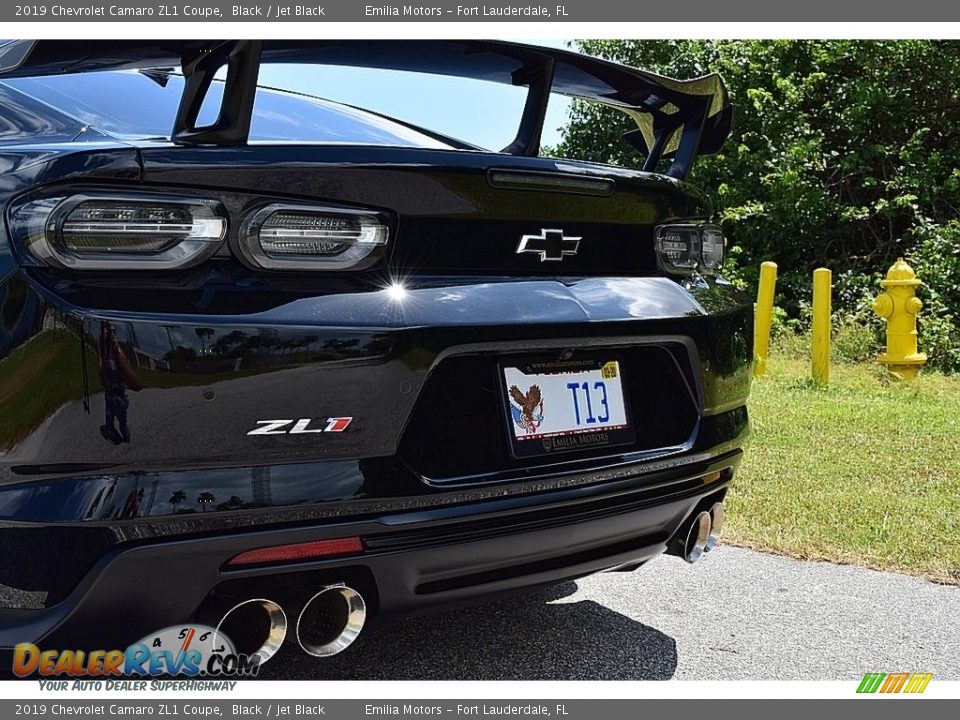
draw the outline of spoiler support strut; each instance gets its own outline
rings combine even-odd
[[[182,63],[185,85],[171,135],[173,143],[185,145],[211,145],[236,146],[245,144],[248,140],[259,71],[262,42],[253,40],[223,42],[207,50],[184,53]],[[216,74],[224,65],[228,66],[221,104],[216,122],[205,126],[197,126],[203,104]]]
[[[501,151],[513,155],[534,156],[539,154],[544,122],[553,82],[556,63],[555,58],[547,57],[539,66],[527,72],[519,71],[515,73],[514,84],[519,85],[529,84],[529,88],[516,138]]]

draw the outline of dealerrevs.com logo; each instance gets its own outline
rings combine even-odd
[[[251,655],[237,654],[230,639],[209,626],[193,624],[182,626],[172,626],[150,635],[122,650],[43,650],[31,643],[21,643],[14,647],[13,671],[19,678],[37,675],[43,678],[89,678],[178,676],[195,677],[252,677],[258,674],[261,657],[257,654]]]

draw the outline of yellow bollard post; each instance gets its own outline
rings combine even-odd
[[[765,374],[768,354],[777,272],[777,267],[776,263],[768,261],[762,263],[761,268],[755,312],[754,337],[754,376],[759,377]]]
[[[812,376],[815,382],[822,386],[828,385],[830,372],[831,316],[831,296],[832,274],[829,269],[819,268],[813,272],[812,341]]]

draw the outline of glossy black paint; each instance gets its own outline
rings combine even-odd
[[[11,119],[0,134],[0,410],[0,547],[0,582],[0,648],[23,640],[68,639],[80,629],[66,618],[118,612],[153,594],[130,619],[120,641],[202,610],[210,592],[227,580],[221,565],[240,549],[301,538],[362,534],[371,553],[358,558],[250,571],[244,577],[282,583],[294,573],[357,574],[383,611],[400,613],[570,577],[658,554],[698,508],[723,496],[748,428],[746,407],[751,372],[752,312],[750,302],[720,278],[666,278],[657,271],[652,245],[655,225],[674,219],[707,219],[707,200],[671,178],[563,160],[463,151],[337,146],[182,148],[159,142],[128,144],[85,132],[54,116],[46,127],[19,105],[11,111],[0,93],[0,118]],[[445,369],[464,360],[463,383],[484,383],[500,357],[533,354],[588,356],[649,346],[670,354],[676,371],[665,375],[638,361],[635,396],[642,403],[644,383],[670,383],[689,411],[667,446],[643,443],[582,454],[516,461],[493,445],[481,461],[442,445],[426,451],[451,455],[438,464],[423,461],[434,415],[427,403]],[[11,211],[26,200],[93,188],[174,192],[220,199],[230,214],[230,235],[212,260],[183,272],[130,274],[61,272],[32,264],[12,236]],[[277,198],[376,209],[390,217],[390,251],[378,265],[361,273],[271,273],[250,268],[234,252],[240,217]],[[488,180],[490,168],[510,168],[556,176],[590,176],[614,182],[609,196],[494,187]],[[558,226],[584,237],[580,254],[556,265],[513,252],[521,234]],[[573,499],[602,504],[604,523],[588,512],[534,531],[500,521],[513,512],[542,509]],[[324,420],[342,416],[354,418],[345,433],[250,436],[258,421],[277,418]],[[119,398],[104,391],[99,369],[106,352],[126,358],[137,381]],[[426,545],[402,544],[401,537],[457,524],[500,529],[466,543],[440,533]],[[184,556],[205,558],[194,575],[166,575]],[[136,558],[149,557],[162,581],[141,582]],[[463,560],[461,575],[438,570],[454,556]],[[617,488],[644,496],[619,507]],[[503,576],[476,579],[480,567],[499,568]],[[443,391],[453,408],[470,394]],[[107,412],[126,430],[105,431]],[[526,544],[539,549],[524,559],[515,553]],[[502,432],[481,421],[474,432]]]
[[[420,613],[430,609],[462,605],[619,566],[644,562],[664,552],[675,528],[694,512],[722,500],[738,457],[729,455],[671,470],[631,467],[598,475],[590,484],[555,487],[510,498],[464,501],[440,510],[414,508],[328,521],[323,524],[248,527],[245,532],[188,537],[184,540],[122,545],[100,557],[61,601],[41,610],[13,610],[0,614],[0,653],[25,637],[45,638],[46,647],[120,647],[160,626],[191,620],[215,623],[223,600],[265,593],[286,604],[298,590],[344,581],[361,590],[375,619]],[[361,534],[367,543],[364,555],[289,564],[279,576],[275,567],[226,568],[224,561],[250,548]]]
[[[20,270],[7,278],[5,308],[20,339],[6,344],[32,348],[6,360],[14,403],[26,408],[42,386],[44,403],[35,413],[15,413],[0,432],[0,484],[77,472],[123,472],[393,456],[426,377],[445,356],[552,348],[579,350],[678,336],[691,339],[688,363],[701,363],[699,411],[710,415],[741,403],[749,385],[749,316],[742,311],[713,316],[696,300],[728,292],[712,282],[688,291],[666,278],[588,278],[575,281],[546,280],[460,279],[419,287],[411,280],[399,298],[393,289],[375,289],[292,300],[272,310],[238,316],[161,314],[90,309],[78,317],[69,288],[55,305],[56,283],[43,288]],[[104,322],[116,333],[121,349],[134,362],[142,390],[128,393],[130,440],[116,444],[100,436],[105,399],[98,375],[98,335]],[[320,418],[353,416],[350,432],[305,437],[293,435],[248,436],[260,420],[275,418]],[[379,388],[375,401],[357,397],[368,387]],[[109,293],[115,303],[126,294],[119,290]]]
[[[707,203],[680,183],[664,176],[623,171],[588,164],[545,158],[523,158],[472,151],[391,148],[329,147],[277,147],[266,157],[250,148],[169,149],[144,147],[144,181],[149,185],[214,187],[238,193],[225,198],[233,211],[244,214],[269,196],[311,200],[321,197],[351,206],[385,210],[396,218],[390,263],[401,272],[556,275],[558,269],[533,254],[514,254],[520,228],[539,229],[562,223],[566,232],[590,238],[590,250],[566,261],[563,273],[580,274],[651,274],[657,269],[651,243],[654,227],[672,218],[705,218],[709,212]],[[610,196],[593,196],[570,192],[526,191],[496,187],[489,182],[490,168],[538,171],[546,177],[570,175],[615,179],[615,190]],[[258,196],[246,195],[254,187]]]

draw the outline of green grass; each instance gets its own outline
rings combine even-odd
[[[875,365],[833,365],[830,387],[820,390],[809,381],[809,362],[794,358],[772,356],[766,376],[755,383],[750,405],[753,432],[742,468],[728,497],[728,523],[723,533],[728,542],[803,558],[824,559],[916,574],[942,582],[960,584],[960,377],[924,374],[912,384],[889,382]]]

